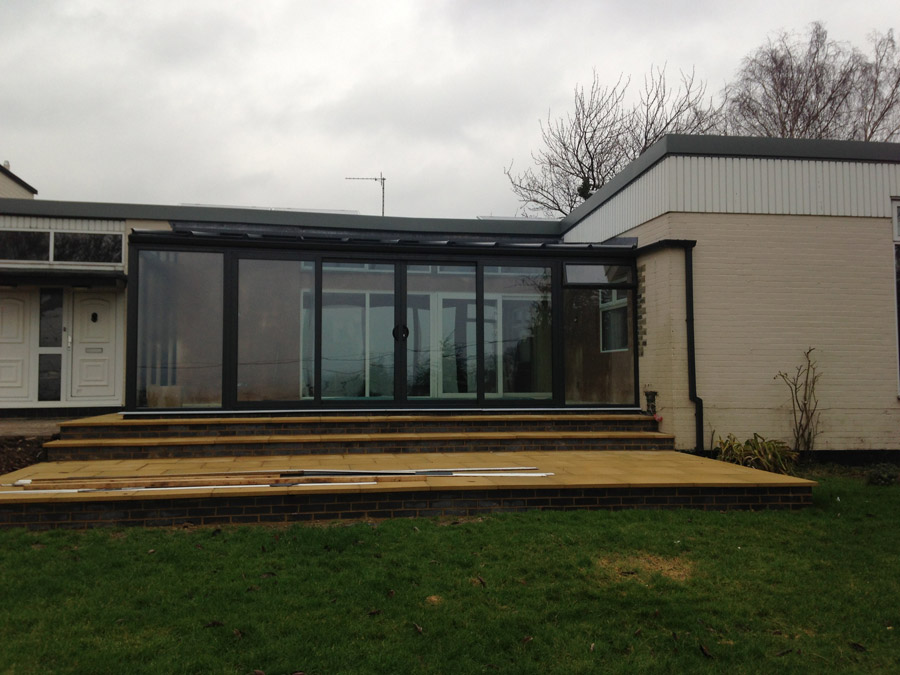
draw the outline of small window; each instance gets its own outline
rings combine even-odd
[[[122,236],[117,234],[70,233],[55,232],[54,237],[54,260],[60,262],[105,263],[122,263]]]
[[[894,235],[894,239],[896,242],[900,242],[900,200],[893,200],[892,203],[893,223]]]
[[[0,231],[0,259],[22,261],[50,261],[50,232],[18,231]]]

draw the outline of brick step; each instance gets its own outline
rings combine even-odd
[[[121,459],[309,454],[334,454],[436,452],[497,452],[599,450],[665,450],[674,448],[674,436],[654,431],[470,431],[466,432],[389,433],[371,434],[352,433],[190,436],[115,438],[63,438],[44,444],[50,461],[73,460]]]
[[[641,414],[603,414],[569,412],[556,414],[425,414],[262,416],[232,416],[165,418],[124,417],[119,413],[66,422],[61,425],[60,438],[64,440],[86,439],[245,436],[286,436],[338,434],[434,433],[509,432],[653,432],[659,427],[653,417]]]

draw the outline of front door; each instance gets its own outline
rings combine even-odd
[[[117,346],[116,342],[117,324],[116,298],[115,293],[75,291],[72,297],[72,330],[69,338],[70,342],[71,376],[71,399],[100,399],[115,397],[117,378]]]
[[[30,366],[31,344],[31,293],[20,291],[0,291],[0,401],[28,401],[32,391]]]

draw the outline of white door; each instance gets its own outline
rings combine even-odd
[[[115,292],[88,292],[74,291],[72,299],[71,362],[71,399],[99,399],[115,397],[117,377],[117,305]]]
[[[31,362],[30,327],[31,321],[30,296],[27,292],[15,291],[0,291],[0,400],[5,401],[28,400],[31,393]]]

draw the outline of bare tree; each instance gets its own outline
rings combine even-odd
[[[735,80],[725,88],[727,131],[736,135],[853,140],[888,140],[897,136],[900,122],[900,61],[892,33],[871,36],[873,55],[871,59],[860,50],[830,39],[823,25],[815,21],[805,39],[796,34],[783,32],[744,60]]]
[[[543,149],[531,155],[535,166],[514,174],[512,164],[505,171],[513,190],[519,198],[524,212],[537,215],[566,214],[606,183],[626,165],[666,133],[707,133],[717,127],[721,108],[705,100],[706,84],[695,78],[693,70],[689,75],[682,73],[680,86],[673,90],[667,83],[664,67],[652,69],[646,78],[639,102],[630,108],[624,103],[630,80],[623,75],[612,87],[603,85],[595,70],[590,88],[575,87],[574,111],[554,120],[549,113],[546,123],[541,123]]]
[[[900,137],[900,55],[891,29],[884,35],[875,33],[869,38],[873,48],[872,60],[863,59],[850,102],[855,114],[852,138],[865,141],[891,141]]]

